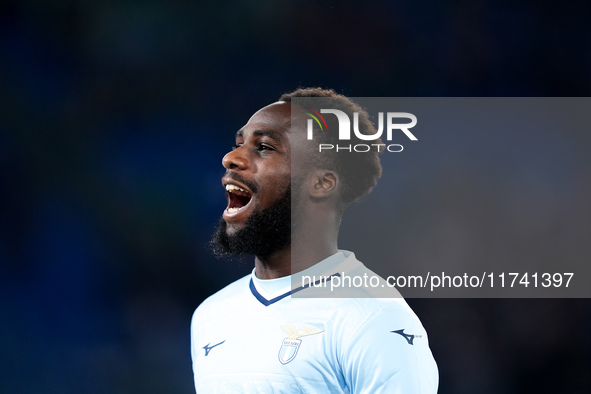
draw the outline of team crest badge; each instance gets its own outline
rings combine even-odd
[[[317,329],[315,328],[305,327],[298,329],[293,325],[284,325],[280,327],[288,334],[288,338],[284,338],[279,353],[279,361],[284,365],[292,361],[296,356],[302,341],[300,338],[305,336],[312,335],[324,332],[324,330]]]

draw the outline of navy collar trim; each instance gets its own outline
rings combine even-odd
[[[268,306],[283,299],[284,298],[311,286],[314,286],[321,282],[325,280],[328,282],[332,280],[333,277],[340,277],[341,275],[340,273],[336,273],[332,275],[325,279],[320,279],[311,284],[304,285],[269,300],[268,300],[259,293],[251,277],[250,281],[249,286],[252,293],[258,301],[262,303],[264,306]]]

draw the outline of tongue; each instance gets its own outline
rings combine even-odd
[[[247,205],[251,198],[247,196],[241,196],[234,193],[230,193],[230,202],[229,207],[232,208],[240,208],[246,205]]]

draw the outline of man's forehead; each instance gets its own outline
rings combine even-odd
[[[262,108],[253,114],[246,124],[235,135],[239,137],[251,134],[255,136],[262,135],[277,139],[281,139],[285,134],[290,132],[291,120],[291,107],[289,103],[283,102],[277,102]]]
[[[305,131],[300,125],[305,124],[305,120],[299,118],[305,118],[304,112],[298,106],[292,107],[292,103],[279,101],[262,108],[256,112],[242,128],[236,133],[236,137],[259,136],[264,135],[272,138],[281,143],[297,144],[299,139],[303,138]]]
[[[260,109],[251,116],[246,125],[253,124],[265,125],[271,127],[284,127],[289,126],[291,119],[291,104],[284,102],[276,102]]]

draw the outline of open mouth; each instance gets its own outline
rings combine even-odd
[[[252,196],[252,193],[236,185],[232,184],[228,184],[225,186],[226,190],[228,199],[228,206],[225,210],[229,213],[235,213],[246,207],[251,200]]]

